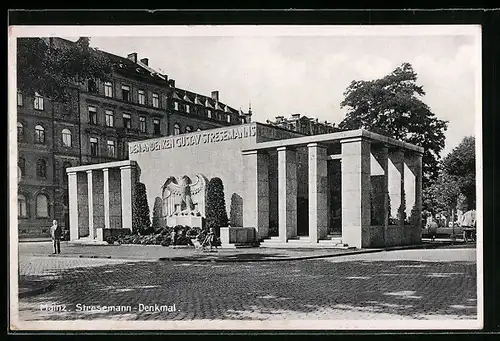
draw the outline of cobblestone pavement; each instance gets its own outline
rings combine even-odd
[[[117,320],[171,320],[226,319],[232,320],[315,319],[475,319],[477,313],[475,249],[440,249],[397,251],[314,260],[257,263],[213,263],[67,258],[21,256],[19,264],[21,275],[46,279],[56,284],[51,292],[19,300],[19,315],[22,320],[61,320],[102,318]],[[81,310],[85,306],[123,306],[121,311],[78,311],[78,303]],[[66,311],[49,311],[56,305],[65,306]],[[144,310],[146,306],[151,306],[150,311]]]

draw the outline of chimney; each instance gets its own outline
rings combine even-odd
[[[169,79],[168,82],[169,86],[175,88],[175,80],[173,79]]]
[[[148,58],[144,58],[140,60],[141,62],[147,66],[148,66]]]
[[[128,54],[127,59],[131,60],[135,63],[137,63],[137,53],[133,52],[133,53]]]
[[[211,96],[212,99],[216,101],[219,101],[219,91],[212,91]]]

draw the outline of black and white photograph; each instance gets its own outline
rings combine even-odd
[[[482,111],[481,25],[374,25],[358,26],[175,25],[164,26],[9,26],[8,152],[9,184],[10,328],[17,330],[460,330],[483,328]]]

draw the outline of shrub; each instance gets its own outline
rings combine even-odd
[[[213,177],[209,182],[207,186],[206,218],[206,224],[207,228],[214,228],[218,236],[220,227],[227,226],[228,222],[228,216],[227,216],[223,184],[221,179],[217,177]]]
[[[144,184],[138,181],[135,188],[135,197],[133,211],[133,223],[132,225],[133,233],[147,234],[151,233],[151,228],[150,213],[147,199],[146,188]]]
[[[152,219],[152,223],[151,228],[154,233],[158,233],[158,231],[162,230],[161,224],[162,216],[162,200],[160,197],[156,197],[155,200],[153,208]]]
[[[110,235],[106,237],[105,240],[107,243],[113,245],[118,239],[117,237]]]
[[[187,227],[186,236],[190,238],[194,238],[200,234],[201,230],[201,228],[197,227]]]

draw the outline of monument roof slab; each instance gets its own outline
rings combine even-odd
[[[423,148],[412,144],[401,141],[362,129],[357,130],[352,130],[332,133],[286,139],[267,142],[261,142],[253,149],[258,150],[263,150],[276,149],[282,147],[301,146],[305,146],[312,143],[330,143],[334,142],[341,143],[343,140],[355,138],[365,138],[371,140],[388,144],[419,153],[423,153]]]

